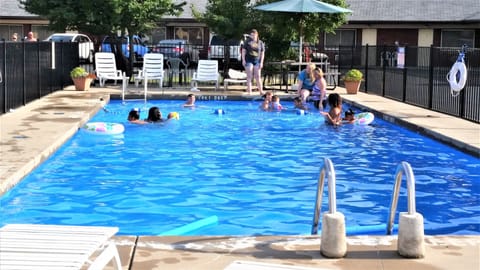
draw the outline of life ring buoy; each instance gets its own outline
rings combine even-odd
[[[365,112],[361,113],[355,114],[355,119],[354,124],[359,125],[368,125],[373,122],[374,118],[374,114],[369,112]]]
[[[91,123],[86,123],[82,128],[88,132],[95,134],[99,134],[110,135],[119,134],[123,133],[125,129],[123,125],[119,123],[103,122],[89,122]]]
[[[467,69],[465,64],[463,60],[461,61],[456,61],[447,75],[447,81],[449,82],[452,96],[458,96],[460,92],[465,86],[467,78]]]

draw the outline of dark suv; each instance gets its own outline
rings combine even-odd
[[[165,40],[161,40],[151,51],[155,53],[160,53],[164,55],[164,59],[168,60],[170,58],[181,58],[185,62],[192,62],[197,63],[199,59],[199,51],[194,45],[190,44],[185,40],[181,39],[169,39]]]
[[[134,55],[136,60],[142,60],[144,55],[149,52],[149,51],[148,47],[144,44],[139,36],[135,35],[134,35],[132,41],[133,39],[133,45]],[[103,52],[111,52],[111,42],[115,42],[110,36],[106,36],[103,40],[101,44],[101,49],[99,49]],[[122,36],[122,50],[124,55],[128,58],[130,57],[130,53],[129,38],[128,36],[124,36],[123,38]]]

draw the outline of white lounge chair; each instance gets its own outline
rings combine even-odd
[[[109,239],[118,231],[118,227],[74,226],[42,225],[23,224],[10,224],[0,228],[0,269],[5,270],[13,269],[17,270],[21,269],[30,270],[40,269],[44,270],[67,269],[85,269],[84,266],[90,264],[87,269],[94,270],[103,269],[112,259],[117,270],[121,270],[121,264],[118,252],[115,244],[109,243]],[[93,262],[88,260],[98,249],[102,252],[97,256]]]
[[[197,68],[197,70],[193,75],[191,81],[191,87],[192,85],[191,91],[199,91],[197,87],[198,85],[198,81],[213,81],[217,84],[215,90],[219,89],[218,88],[219,80],[220,75],[218,71],[218,61],[214,60],[199,60]]]
[[[163,54],[155,53],[148,53],[144,55],[143,66],[142,70],[140,70],[138,75],[134,77],[135,84],[138,88],[139,81],[143,81],[144,89],[144,96],[145,102],[147,98],[148,86],[148,80],[154,80],[158,81],[159,88],[163,88],[164,70],[164,58]]]
[[[129,77],[127,77],[125,73],[120,70],[117,70],[116,65],[115,56],[113,53],[105,52],[96,52],[95,55],[95,66],[96,70],[95,71],[101,87],[104,87],[106,80],[114,80],[115,84],[116,84],[118,80],[122,81],[122,100],[126,90]]]
[[[247,76],[245,72],[241,72],[233,69],[229,69],[228,72],[228,76],[229,78],[224,79],[224,91],[226,91],[228,87],[228,83],[241,84],[243,84],[247,82]]]

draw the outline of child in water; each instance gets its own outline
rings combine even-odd
[[[326,123],[336,126],[341,124],[342,122],[341,114],[342,110],[342,100],[340,95],[336,93],[333,93],[328,96],[328,103],[330,106],[330,111],[328,112],[320,112],[324,115]]]
[[[343,123],[353,124],[355,121],[355,116],[353,111],[350,107],[350,109],[346,111],[344,115],[345,115],[343,119],[342,120]]]
[[[195,102],[196,98],[194,94],[190,94],[187,96],[187,100],[184,104],[183,107],[193,107],[195,106]]]
[[[283,110],[283,106],[280,103],[280,99],[277,95],[273,95],[272,98],[272,102],[271,104],[272,110],[276,110],[279,111]]]
[[[294,107],[295,109],[307,111],[308,109],[308,107],[303,103],[301,98],[299,97],[295,97],[293,100],[294,104]]]
[[[146,122],[144,121],[139,119],[140,117],[140,113],[139,109],[135,108],[130,111],[127,119],[130,123],[137,124],[146,124]]]

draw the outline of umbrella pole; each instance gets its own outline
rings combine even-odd
[[[299,73],[301,70],[302,57],[303,47],[303,13],[301,13],[300,16],[300,26],[299,43]]]

